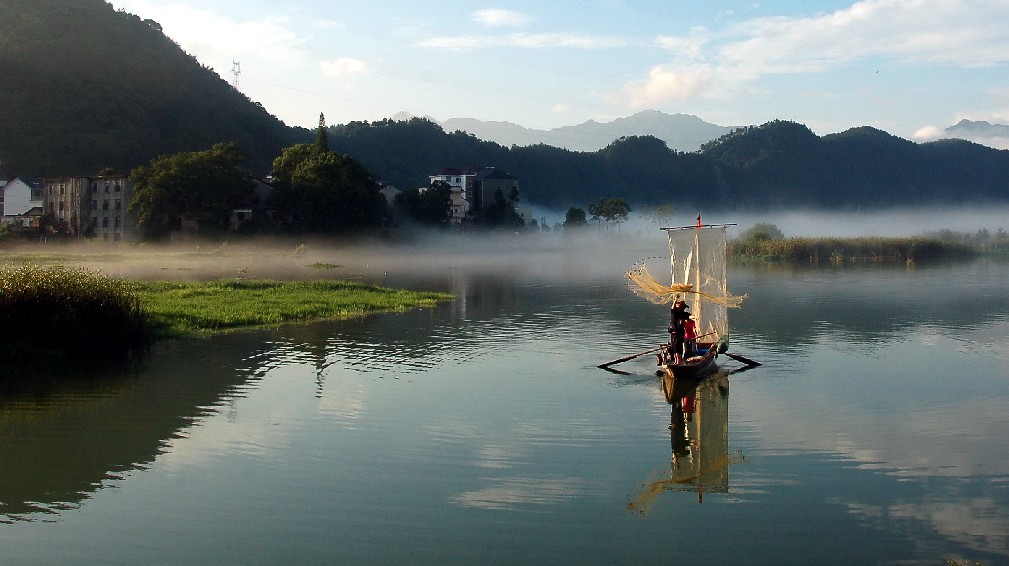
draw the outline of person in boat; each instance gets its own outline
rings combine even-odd
[[[683,358],[684,351],[685,331],[685,321],[689,319],[690,314],[685,310],[690,307],[682,299],[677,299],[674,303],[671,309],[671,318],[670,325],[668,329],[671,335],[672,350],[673,356],[673,364],[679,364]]]
[[[688,359],[697,355],[697,347],[696,340],[697,336],[696,331],[696,320],[694,315],[688,313],[688,317],[684,322],[684,359]]]

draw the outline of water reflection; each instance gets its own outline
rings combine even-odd
[[[670,419],[671,461],[668,473],[663,472],[659,479],[651,479],[643,485],[640,494],[628,504],[628,509],[643,517],[664,491],[696,492],[699,503],[703,502],[704,493],[727,493],[729,489],[729,465],[743,461],[741,454],[730,455],[728,449],[728,403],[729,389],[728,372],[721,370],[700,382],[675,380],[667,376],[662,376],[662,388],[666,401],[670,406]]]
[[[17,384],[5,383],[0,398],[0,522],[39,520],[81,505],[97,491],[146,468],[200,419],[220,409],[223,402],[263,368],[249,353],[253,345],[261,345],[261,337],[246,333],[210,341],[191,341],[162,344],[146,359],[109,365],[56,367]],[[248,371],[234,371],[234,367],[249,367]]]

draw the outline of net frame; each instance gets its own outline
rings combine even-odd
[[[702,343],[721,342],[727,347],[729,331],[728,309],[740,307],[747,295],[735,296],[728,293],[726,264],[727,228],[735,224],[699,225],[661,229],[667,232],[669,255],[670,285],[661,284],[648,270],[643,260],[627,271],[628,287],[636,294],[655,304],[670,304],[682,297],[691,307],[690,312],[694,315],[697,328],[698,341]]]

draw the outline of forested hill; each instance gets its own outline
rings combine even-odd
[[[1009,202],[1009,152],[953,139],[919,145],[868,127],[820,137],[801,124],[779,121],[738,129],[690,153],[673,151],[653,136],[626,136],[595,152],[577,152],[544,145],[506,147],[459,132],[448,133],[431,121],[415,119],[339,125],[329,128],[330,146],[363,162],[373,176],[405,190],[428,184],[428,176],[446,167],[495,166],[519,179],[522,202],[558,208],[584,207],[602,197],[621,197],[633,205],[674,203],[711,208],[802,206],[855,209],[910,205]],[[209,149],[216,142],[237,141],[248,154],[252,171],[265,174],[284,147],[314,138],[312,131],[288,127],[185,52],[162,32],[159,24],[115,9],[103,0],[0,0],[0,162],[8,176],[90,175],[108,167],[124,173],[160,155]]]
[[[330,127],[331,146],[360,160],[378,177],[403,189],[427,184],[427,176],[444,167],[496,166],[519,179],[523,202],[554,207],[583,206],[602,197],[619,196],[634,204],[688,203],[706,208],[810,207],[853,210],[914,205],[1009,203],[1009,152],[959,140],[944,140],[920,145],[867,126],[820,137],[801,124],[779,121],[738,129],[703,146],[698,153],[673,152],[662,141],[650,136],[625,137],[594,153],[575,152],[544,145],[507,148],[460,132],[446,133],[435,123],[421,119],[352,124]]]
[[[124,173],[162,154],[207,149],[216,142],[236,141],[247,151],[253,169],[264,172],[283,147],[312,136],[309,131],[292,129],[232,87],[165,36],[157,23],[120,11],[102,0],[0,0],[0,151],[3,168],[10,174],[26,176],[63,175],[91,175],[108,166]]]

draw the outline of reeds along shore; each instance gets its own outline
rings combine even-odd
[[[134,350],[144,346],[149,338],[145,323],[145,316],[139,300],[129,289],[125,282],[90,272],[82,268],[46,267],[30,264],[18,268],[0,268],[0,352],[8,359],[60,354],[89,357],[120,354],[125,350]]]
[[[727,253],[734,259],[741,260],[753,259],[807,263],[839,263],[855,261],[876,262],[922,262],[975,257],[979,252],[978,247],[970,244],[922,237],[895,237],[819,238],[796,237],[792,238],[748,238],[729,241]]]

